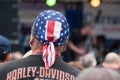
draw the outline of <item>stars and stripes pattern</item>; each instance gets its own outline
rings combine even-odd
[[[42,57],[43,55],[43,60],[45,63],[45,67],[48,69],[55,63],[56,55],[57,54],[55,48],[55,46],[61,46],[67,43],[69,36],[69,25],[65,17],[59,12],[52,10],[46,10],[41,13],[39,15],[36,19],[34,23],[32,28],[32,32],[33,36],[35,36],[37,40],[39,40],[43,45],[43,52]]]

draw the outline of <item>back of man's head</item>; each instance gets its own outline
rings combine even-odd
[[[36,40],[34,41],[38,43],[34,43],[35,44],[34,47],[38,46],[38,47],[42,49],[42,53],[44,64],[45,62],[45,67],[47,68],[51,67],[54,63],[58,53],[57,52],[57,48],[62,49],[61,46],[63,46],[67,43],[69,35],[69,25],[66,19],[63,14],[57,11],[51,10],[46,10],[42,12],[41,12],[36,19],[32,27],[31,34],[34,38],[32,39],[31,37],[30,42],[30,46],[32,43],[31,43],[35,38]],[[33,50],[32,51],[33,53]]]
[[[84,68],[95,67],[97,63],[96,59],[95,59],[94,55],[90,54],[88,54],[80,58],[80,62],[81,62]]]
[[[120,58],[118,54],[113,52],[111,52],[107,54],[105,58],[104,63],[109,64],[115,64],[120,63]]]
[[[119,73],[116,72],[112,70],[104,68],[87,68],[89,69],[85,69],[82,73],[79,74],[76,80],[119,80],[120,78]]]
[[[3,63],[10,60],[11,56],[10,55],[11,51],[11,47],[9,42],[7,38],[1,35],[0,36],[0,63]]]

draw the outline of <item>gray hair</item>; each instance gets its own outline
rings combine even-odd
[[[111,52],[107,54],[105,58],[104,63],[109,63],[107,64],[116,63],[120,63],[120,57],[117,53],[113,52]]]
[[[81,62],[84,68],[92,67],[96,66],[97,62],[95,56],[91,54],[88,54],[80,58],[80,62]]]
[[[81,73],[77,76],[76,80],[120,80],[120,76],[119,73],[115,72],[114,70],[103,68],[89,68],[87,69],[86,69]]]

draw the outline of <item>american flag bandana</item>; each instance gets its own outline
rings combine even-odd
[[[48,69],[55,63],[56,57],[56,53],[57,55],[55,48],[56,46],[60,46],[64,45],[68,42],[69,34],[69,25],[66,19],[63,14],[57,11],[51,10],[46,10],[41,13],[39,15],[36,19],[33,25],[32,30],[32,32],[31,30],[33,36],[36,37],[37,40],[41,42],[40,43],[44,44],[43,45],[43,47],[42,52],[43,50],[42,57],[45,64],[46,69]]]

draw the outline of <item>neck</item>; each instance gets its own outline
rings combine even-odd
[[[34,50],[32,50],[32,54],[38,55],[42,55],[42,50],[38,49]],[[56,50],[57,57],[60,57],[61,55],[60,51],[58,51]]]
[[[61,56],[61,52],[57,51],[56,52],[57,57],[60,57]]]
[[[107,64],[103,63],[103,65],[102,63],[103,67],[113,69],[119,69],[119,66],[118,65],[113,63],[114,64]]]
[[[42,50],[38,49],[34,49],[36,50],[32,50],[32,54],[42,54]]]

